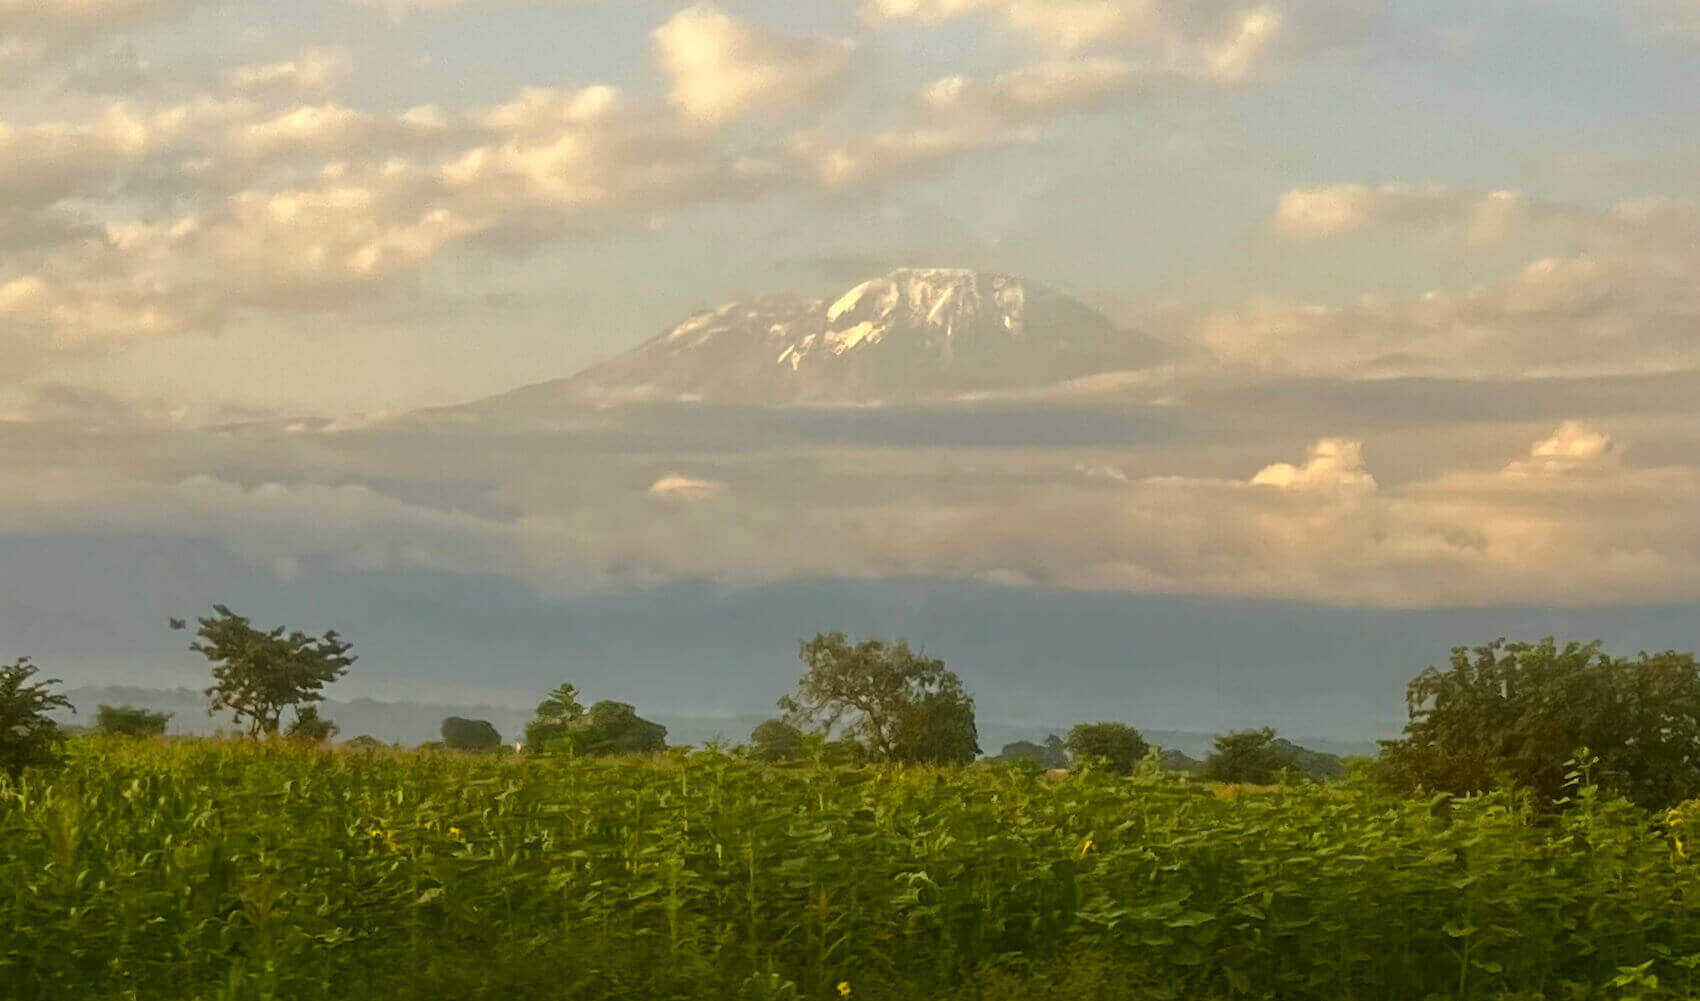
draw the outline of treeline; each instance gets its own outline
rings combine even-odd
[[[1611,656],[1597,644],[1546,640],[1454,648],[1447,664],[1424,669],[1406,688],[1408,719],[1402,735],[1370,758],[1347,760],[1299,747],[1266,727],[1223,734],[1203,761],[1150,746],[1137,729],[1123,722],[1086,722],[1041,743],[1021,741],[1005,745],[991,761],[1054,770],[1086,764],[1127,775],[1145,763],[1222,782],[1268,784],[1286,775],[1319,781],[1355,776],[1406,792],[1472,793],[1507,787],[1529,788],[1547,802],[1562,802],[1584,767],[1594,785],[1648,807],[1663,807],[1700,797],[1700,669],[1692,652]],[[769,764],[808,759],[849,766],[878,763],[960,767],[981,758],[973,699],[954,670],[906,643],[823,633],[799,645],[803,672],[794,690],[778,699],[779,715],[758,725],[736,752]],[[212,663],[209,712],[224,712],[248,735],[317,743],[331,740],[338,727],[317,713],[325,689],[356,662],[350,644],[332,631],[317,637],[281,628],[262,630],[221,604],[199,621],[190,649]],[[489,721],[448,717],[432,747],[458,751],[556,756],[643,754],[666,751],[666,728],[619,701],[599,701],[586,708],[575,685],[564,682],[546,694],[512,748]],[[72,708],[27,658],[0,669],[0,770],[15,777],[26,767],[54,764],[66,735],[49,714]],[[99,706],[93,729],[116,736],[162,735],[170,717],[129,706]],[[358,736],[346,745],[377,747],[376,739]]]

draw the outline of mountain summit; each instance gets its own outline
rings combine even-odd
[[[949,399],[967,394],[1036,387],[1109,370],[1147,367],[1162,354],[1152,338],[1120,330],[1104,315],[1065,295],[1016,277],[958,269],[901,269],[861,283],[831,299],[776,296],[704,310],[631,351],[571,377],[530,386],[485,402],[503,409],[650,402],[701,402],[766,405],[795,404],[848,405]]]

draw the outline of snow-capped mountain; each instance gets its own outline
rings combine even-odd
[[[562,404],[591,406],[644,402],[702,402],[769,405],[890,403],[950,399],[972,394],[1041,386],[1106,371],[1148,367],[1163,354],[1159,343],[1149,337],[1117,329],[1106,316],[1065,295],[1015,277],[956,269],[904,269],[863,282],[831,299],[776,296],[702,311],[630,352],[571,377],[531,386],[483,402],[504,409],[528,410]]]

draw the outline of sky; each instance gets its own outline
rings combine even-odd
[[[1060,610],[1072,599],[1216,601],[1248,672],[1261,657],[1244,601],[1299,602],[1346,622],[1353,613],[1587,609],[1593,629],[1624,636],[1653,609],[1700,607],[1700,57],[1700,4],[1687,0],[1378,3],[1374,0],[725,0],[309,0],[287,5],[193,0],[0,0],[0,552],[8,553],[6,626],[64,674],[132,681],[172,669],[164,652],[122,664],[123,644],[79,646],[158,603],[154,578],[176,580],[182,605],[243,588],[280,615],[315,581],[359,582],[375,600],[414,575],[500,583],[530,603],[576,608],[611,595],[664,618],[680,584],[746,591],[825,581],[929,580],[944,588],[1004,588]],[[556,432],[422,425],[407,416],[566,376],[632,348],[706,306],[781,292],[824,297],[902,265],[1006,272],[1061,291],[1169,347],[1162,361],[1061,398],[848,414],[676,409],[580,414]],[[27,581],[50,572],[90,605],[43,621]],[[455,670],[408,649],[371,676],[447,684]],[[133,553],[128,587],[95,586],[102,551]],[[386,608],[429,637],[435,615],[414,603]],[[845,617],[926,635],[927,622]],[[339,628],[373,623],[345,602]],[[1679,627],[1656,642],[1700,644]],[[1452,644],[1436,625],[1430,661]]]

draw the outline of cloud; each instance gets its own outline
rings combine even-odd
[[[1532,210],[1526,198],[1518,191],[1500,190],[1478,195],[1441,186],[1415,187],[1394,184],[1373,188],[1358,184],[1339,184],[1289,190],[1281,197],[1273,222],[1278,233],[1295,238],[1325,238],[1389,225],[1451,231],[1477,244],[1503,240],[1511,228],[1526,220]]]
[[[1094,49],[1113,49],[1137,55],[1149,66],[1233,81],[1244,76],[1281,33],[1288,17],[1278,4],[1213,0],[1203,3],[1184,3],[1174,0],[871,0],[864,10],[875,23],[912,20],[931,25],[978,13],[994,17],[1010,30],[1046,49],[1067,54]]]
[[[1280,462],[1264,467],[1251,480],[1252,485],[1294,489],[1326,488],[1331,489],[1375,490],[1375,480],[1364,467],[1361,441],[1340,438],[1326,438],[1313,443],[1302,467]]]
[[[673,117],[626,104],[612,87],[526,88],[506,103],[458,117],[426,105],[398,114],[372,114],[335,103],[303,104],[278,111],[245,99],[207,100],[149,109],[118,101],[93,120],[0,127],[0,218],[16,253],[0,257],[0,282],[9,288],[4,313],[33,343],[65,345],[216,330],[242,311],[286,313],[329,309],[383,293],[447,251],[483,239],[525,245],[649,221],[669,208],[758,189],[775,181],[773,166],[726,154],[680,127]],[[144,181],[128,198],[113,198],[112,186]],[[287,76],[267,70],[247,76],[274,82]],[[128,214],[151,205],[169,206],[168,212]]]
[[[1267,372],[1355,376],[1536,377],[1668,372],[1700,366],[1700,344],[1692,335],[1700,321],[1700,213],[1684,203],[1657,200],[1625,202],[1606,211],[1536,203],[1514,192],[1467,193],[1441,187],[1335,185],[1291,190],[1281,198],[1272,223],[1278,232],[1292,239],[1321,240],[1373,232],[1385,238],[1413,238],[1424,251],[1457,262],[1474,251],[1499,274],[1494,280],[1395,299],[1367,294],[1348,304],[1259,299],[1236,309],[1217,309],[1198,319],[1185,335],[1224,363]],[[1524,248],[1558,245],[1566,252],[1542,254],[1507,272],[1498,261]]]
[[[690,500],[706,499],[723,493],[727,488],[727,484],[723,482],[696,478],[680,474],[674,473],[663,476],[655,481],[648,489],[649,494],[660,497],[675,497]]]
[[[680,113],[713,126],[745,117],[756,111],[804,102],[841,75],[856,45],[850,40],[794,37],[762,32],[704,3],[683,9],[651,33],[657,56],[672,82],[670,99]]]
[[[898,123],[859,134],[821,128],[802,130],[792,136],[788,150],[828,189],[846,188],[988,148],[1042,140],[1041,124],[1067,114],[1112,108],[1134,99],[1181,92],[1206,92],[1243,85],[1283,35],[1288,15],[1270,4],[1215,3],[1189,6],[1175,3],[1027,0],[874,0],[866,12],[877,22],[913,20],[932,24],[975,13],[992,13],[1041,42],[1050,57],[1034,64],[981,78],[953,73],[921,88]]]
[[[344,50],[325,48],[309,48],[294,58],[276,62],[248,64],[232,67],[224,73],[227,89],[249,95],[281,95],[291,97],[323,93],[343,78],[349,70],[350,58]]]

